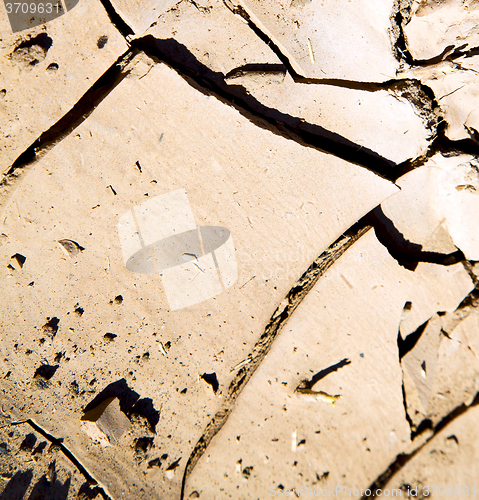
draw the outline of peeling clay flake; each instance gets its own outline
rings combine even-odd
[[[341,395],[335,395],[333,396],[321,391],[315,391],[311,389],[307,388],[297,388],[296,391],[298,393],[313,396],[315,400],[321,401],[329,403],[333,406],[338,399],[341,398]]]
[[[308,45],[309,53],[312,64],[315,64],[315,59],[313,50],[311,42],[311,41],[308,37]]]

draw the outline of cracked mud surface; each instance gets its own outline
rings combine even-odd
[[[305,0],[273,2],[251,0],[109,1],[65,1],[61,13],[44,24],[31,16],[27,25],[14,24],[8,5],[0,4],[0,399],[0,499],[261,499],[273,496],[347,496],[347,488],[366,499],[392,489],[399,497],[464,496],[479,487],[476,456],[479,443],[475,422],[479,395],[479,197],[477,101],[479,59],[476,3],[467,0],[360,2]]]

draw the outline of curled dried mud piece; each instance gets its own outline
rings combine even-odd
[[[313,397],[313,399],[327,403],[331,404],[333,406],[338,399],[341,398],[341,395],[331,395],[322,391],[315,391],[309,388],[301,387],[295,388],[295,392]]]
[[[16,253],[10,258],[15,259],[15,260],[20,267],[21,268],[23,268],[23,266],[26,261],[26,257],[18,253]]]
[[[47,319],[47,323],[42,327],[42,331],[47,335],[53,339],[58,331],[59,327],[59,322],[60,322],[59,318],[55,317],[51,317],[53,318],[48,317]]]
[[[58,242],[66,251],[70,257],[73,257],[77,255],[84,250],[86,249],[80,245],[76,242],[72,240],[67,239],[63,239],[58,241]]]

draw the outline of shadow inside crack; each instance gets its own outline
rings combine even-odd
[[[269,47],[280,61],[295,82],[301,84],[326,85],[332,85],[345,88],[361,90],[373,92],[387,88],[396,83],[393,79],[382,83],[370,82],[364,82],[351,80],[332,78],[315,78],[303,76],[296,71],[287,55],[283,52],[275,40],[258,26],[253,21],[250,16],[243,7],[239,5],[232,7],[225,2],[226,6],[235,14],[243,18],[253,32],[263,43]]]
[[[380,205],[364,217],[374,228],[376,236],[380,242],[386,247],[390,255],[402,266],[412,271],[415,270],[419,262],[424,262],[447,266],[455,264],[466,260],[463,252],[459,250],[449,254],[444,254],[436,252],[422,251],[422,245],[407,240],[399,230],[395,227],[393,222],[385,215]]]
[[[433,433],[431,437],[425,440],[425,442],[409,454],[405,453],[399,454],[393,462],[389,466],[365,491],[370,490],[370,494],[361,496],[361,500],[367,500],[381,495],[383,489],[387,484],[390,478],[401,469],[409,463],[411,459],[415,457],[424,447],[428,443],[436,437],[440,431],[447,427],[451,423],[464,414],[471,408],[479,405],[479,391],[471,403],[467,405],[463,403],[446,416],[434,427],[428,419],[421,423],[417,430],[413,434],[414,438],[421,432],[428,429],[432,429]]]
[[[228,85],[223,74],[212,70],[199,61],[186,47],[173,39],[158,39],[149,34],[144,37],[133,41],[131,46],[141,50],[151,57],[164,62],[180,74],[192,86],[197,90],[206,95],[213,93],[226,104],[233,107],[254,124],[286,138],[295,140],[307,146],[315,148],[334,155],[344,160],[361,166],[387,179],[393,179],[396,163],[367,148],[363,147],[336,133],[315,124],[309,123],[300,118],[283,113],[274,108],[268,107],[249,94],[246,88],[240,85]]]
[[[132,27],[127,24],[127,23],[117,11],[114,6],[110,0],[100,0],[100,1],[104,8],[112,23],[125,39],[126,38],[134,35],[134,31]]]
[[[399,359],[402,360],[405,355],[412,351],[418,342],[422,335],[428,324],[429,320],[418,327],[414,332],[410,334],[404,339],[398,333],[398,341]]]

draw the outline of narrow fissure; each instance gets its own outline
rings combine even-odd
[[[384,213],[380,205],[365,216],[369,224],[374,227],[375,233],[380,243],[386,247],[389,253],[399,264],[407,269],[414,271],[420,262],[432,263],[445,266],[449,266],[467,260],[461,250],[449,254],[427,251],[422,250],[422,245],[407,240],[397,229],[394,224]]]
[[[128,50],[106,71],[60,120],[43,133],[19,156],[5,173],[0,183],[0,189],[5,192],[0,198],[0,205],[4,204],[13,190],[18,184],[24,173],[40,160],[49,150],[68,136],[83,122],[88,118],[95,109],[122,80],[129,74],[125,69],[131,61],[137,52],[133,50]]]
[[[100,1],[108,15],[111,22],[124,38],[128,41],[129,37],[134,36],[134,32],[132,28],[126,22],[115,9],[110,0],[100,0]]]
[[[438,153],[440,153],[444,156],[454,156],[462,154],[477,156],[479,155],[479,137],[474,130],[468,130],[472,138],[453,141],[446,137],[447,122],[442,120],[438,123],[436,135],[425,154],[418,158],[406,160],[405,162],[398,164],[398,168],[394,170],[395,176],[390,180],[396,181],[402,176],[409,172],[426,164],[428,160]]]
[[[300,75],[293,67],[289,59],[271,37],[266,34],[261,28],[254,23],[250,16],[243,7],[230,5],[228,0],[223,0],[225,4],[234,14],[238,15],[244,19],[250,28],[255,34],[259,38],[270,48],[286,68],[295,83],[321,85],[328,85],[370,92],[375,92],[381,90],[387,90],[395,87],[401,80],[392,79],[382,83],[372,82],[361,82],[352,80],[323,78],[310,78]]]
[[[472,403],[469,405],[462,404],[446,416],[434,427],[431,425],[430,421],[426,423],[414,433],[414,437],[419,436],[421,432],[428,428],[433,430],[433,434],[412,452],[408,454],[399,454],[394,461],[366,490],[370,490],[371,495],[363,495],[361,500],[366,500],[369,498],[380,496],[381,493],[378,494],[378,490],[383,490],[390,478],[401,469],[424,448],[424,446],[436,437],[438,433],[447,427],[451,423],[459,417],[463,415],[471,408],[479,404],[479,393],[477,393]]]
[[[447,415],[435,426],[430,419],[426,418],[416,427],[413,424],[408,414],[404,382],[402,386],[403,399],[406,416],[408,422],[411,430],[411,442],[419,438],[426,430],[433,430],[432,434],[419,446],[415,450],[408,454],[399,454],[394,462],[378,478],[369,488],[373,494],[369,496],[363,496],[362,500],[369,498],[378,496],[377,490],[382,489],[393,475],[403,467],[430,441],[443,429],[454,420],[465,413],[468,409],[479,404],[479,391],[476,395],[473,401],[470,405],[462,404]],[[479,307],[479,290],[476,288],[467,295],[451,316],[448,326],[452,329],[470,314],[472,309]],[[409,335],[404,340],[398,333],[398,349],[400,361],[409,352],[413,349],[421,337],[429,321],[425,321],[416,331]],[[448,337],[448,333],[441,329],[442,333]]]
[[[312,288],[331,266],[362,236],[372,228],[362,220],[349,229],[314,261],[293,287],[274,312],[262,335],[247,358],[248,362],[240,365],[241,366],[229,386],[222,406],[206,427],[204,432],[198,441],[189,458],[183,476],[181,495],[181,500],[184,499],[186,480],[216,434],[221,430],[234,406],[239,395],[269,351],[275,339],[289,318]],[[337,364],[338,368],[348,364],[347,359]]]
[[[412,437],[414,425],[411,419],[407,410],[407,401],[404,380],[403,378],[401,389],[402,387],[403,406],[404,404],[405,417],[408,423],[411,435],[411,439],[413,438]]]
[[[403,373],[402,383],[401,387],[402,391],[403,403],[405,413],[405,417],[409,425],[411,436],[411,441],[413,440],[415,435],[420,429],[415,429],[415,426],[409,414],[407,403],[406,390],[404,380],[404,369],[401,365],[403,357],[414,348],[428,325],[429,320],[418,327],[416,331],[410,334],[404,339],[403,339],[399,331],[397,341],[398,347],[399,363]]]
[[[113,499],[104,486],[97,480],[93,476],[74,454],[63,444],[63,439],[55,437],[46,431],[37,423],[32,419],[27,419],[27,420],[16,422],[12,422],[6,425],[15,425],[28,424],[37,432],[54,445],[58,446],[67,459],[71,462],[86,479],[90,485],[94,485],[96,487],[96,491],[106,500],[113,500]]]
[[[223,74],[213,71],[204,65],[183,45],[173,39],[157,39],[150,35],[132,41],[132,46],[141,50],[151,57],[165,63],[174,70],[196,89],[208,95],[213,95],[229,106],[233,107],[249,120],[259,127],[268,129],[274,133],[304,145],[326,152],[367,169],[389,180],[395,176],[393,172],[396,166],[394,162],[383,157],[377,153],[361,146],[340,135],[316,125],[266,106],[249,94],[245,88],[239,85],[228,85]]]

